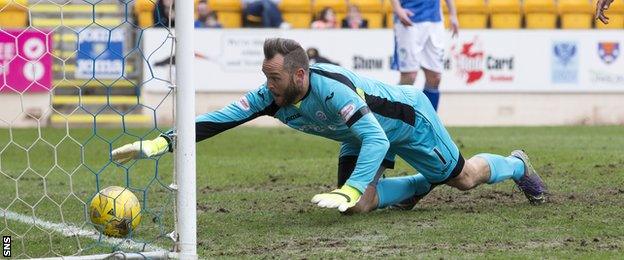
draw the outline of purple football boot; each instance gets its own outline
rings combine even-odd
[[[516,184],[521,190],[527,198],[532,205],[538,205],[546,202],[546,196],[548,192],[546,186],[540,177],[530,163],[528,155],[522,150],[516,150],[511,153],[511,155],[523,161],[525,166],[525,170],[524,174],[520,180],[514,180]]]

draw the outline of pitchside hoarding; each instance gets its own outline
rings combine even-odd
[[[441,87],[442,91],[469,92],[561,92],[624,91],[624,58],[619,54],[624,40],[621,36],[621,31],[580,30],[463,30],[457,38],[448,36]],[[252,29],[226,30],[202,29],[195,32],[195,82],[198,91],[237,92],[255,89],[266,80],[260,70],[263,57],[262,44],[266,37],[285,37],[297,40],[306,48],[314,47],[319,50],[320,55],[362,75],[390,83],[398,82],[399,73],[390,69],[394,49],[393,30],[286,30]],[[144,87],[148,90],[168,90],[165,81],[169,79],[170,72],[168,62],[172,48],[164,29],[150,29],[145,32],[143,40],[143,52],[150,55],[144,67]],[[422,85],[422,73],[416,85]]]
[[[49,90],[52,85],[52,59],[51,55],[52,45],[52,34],[46,31],[26,30],[0,30],[0,91],[5,92],[44,92]]]

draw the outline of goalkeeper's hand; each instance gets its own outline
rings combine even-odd
[[[341,212],[345,212],[350,208],[356,205],[361,196],[361,192],[358,190],[348,185],[344,185],[339,189],[334,190],[328,193],[317,194],[312,198],[311,202],[317,204],[317,206],[327,208],[337,208]]]
[[[112,160],[119,164],[124,164],[129,161],[133,159],[138,159],[149,158],[163,154],[168,151],[169,143],[164,137],[161,136],[157,138],[152,140],[139,141],[129,144],[127,144],[112,151]]]

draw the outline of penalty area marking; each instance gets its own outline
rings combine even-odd
[[[88,238],[93,240],[100,241],[113,245],[117,245],[122,248],[130,250],[141,250],[143,249],[149,252],[152,251],[163,251],[167,252],[169,250],[156,246],[142,243],[138,243],[131,240],[109,237],[103,235],[101,240],[99,232],[93,230],[89,231],[70,224],[56,223],[51,222],[37,218],[38,217],[24,215],[11,211],[0,209],[0,215],[4,216],[8,220],[12,220],[21,222],[25,224],[34,224],[41,228],[54,231],[54,232],[59,233],[66,237],[76,236]]]

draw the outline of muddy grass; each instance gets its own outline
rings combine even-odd
[[[465,155],[486,151],[503,155],[520,146],[528,151],[536,167],[549,186],[548,204],[532,207],[521,192],[514,188],[512,182],[483,186],[471,191],[463,192],[444,186],[436,188],[411,211],[379,210],[363,216],[343,216],[333,210],[315,208],[309,201],[314,194],[334,189],[338,144],[288,131],[265,129],[238,130],[209,142],[205,147],[224,147],[201,158],[209,175],[201,175],[198,181],[199,199],[198,204],[201,231],[198,237],[201,244],[199,251],[205,257],[287,258],[291,259],[395,257],[435,259],[478,258],[619,258],[624,247],[624,227],[620,218],[624,212],[624,159],[621,154],[624,141],[621,127],[592,128],[586,127],[560,128],[468,128],[452,129],[452,134],[461,138],[458,142]],[[389,176],[412,174],[413,169],[399,161]]]

